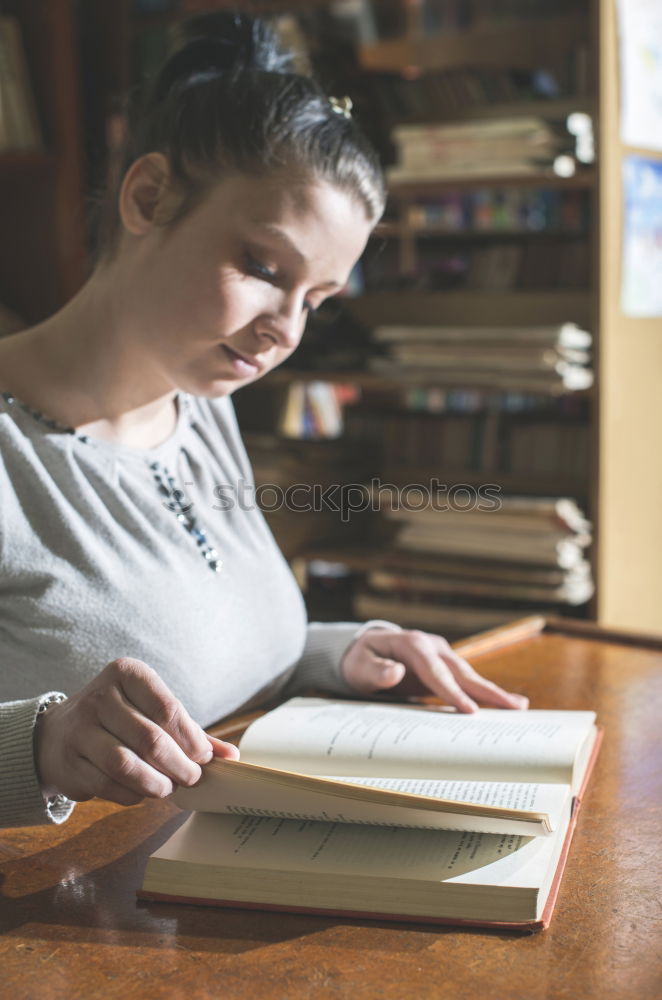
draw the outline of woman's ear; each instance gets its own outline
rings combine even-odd
[[[143,155],[132,164],[126,173],[121,186],[118,201],[118,212],[125,231],[137,236],[144,236],[167,218],[167,206],[172,201],[171,172],[167,158],[162,153],[154,152]]]

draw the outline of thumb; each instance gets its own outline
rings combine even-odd
[[[239,750],[234,744],[222,741],[217,738],[210,735],[206,734],[213,751],[214,757],[238,760],[240,756]]]
[[[406,672],[406,668],[404,664],[398,661],[388,658],[376,657],[370,665],[369,672],[369,681],[373,684],[376,689],[385,689],[393,687],[400,683],[404,677]]]

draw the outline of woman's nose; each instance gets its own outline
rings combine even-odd
[[[258,319],[258,332],[272,338],[279,346],[292,351],[298,346],[305,326],[306,312],[302,302],[293,296],[280,304],[280,309],[265,313]]]

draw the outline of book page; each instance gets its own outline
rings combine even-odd
[[[195,787],[178,789],[171,798],[180,808],[246,815],[444,830],[466,830],[495,833],[511,833],[525,836],[550,834],[556,827],[570,794],[569,786],[475,782],[448,782],[417,779],[370,779],[334,777],[310,777],[237,762],[217,761],[204,768],[202,780]]]
[[[482,709],[473,714],[462,714],[449,710],[365,702],[348,702],[311,698],[294,698],[252,723],[239,743],[243,761],[305,773],[412,778],[428,777],[473,780],[512,781],[572,784],[574,762],[593,733],[595,714],[591,712]]]
[[[504,809],[533,811],[545,814],[549,817],[552,831],[558,828],[561,816],[565,815],[570,788],[566,785],[524,782],[501,782],[450,780],[365,777],[351,777],[352,783],[372,787],[381,788],[413,795],[420,795],[460,802],[473,803]],[[471,829],[468,825],[457,829]],[[339,781],[344,779],[334,778]]]
[[[547,839],[465,832],[450,832],[359,826],[343,824],[222,815],[198,812],[193,814],[152,857],[224,868],[287,871],[310,873],[318,871],[347,876],[385,878],[439,882],[455,881],[486,886],[513,885],[532,888],[542,885],[549,873],[549,866],[567,824],[562,823],[556,835]]]

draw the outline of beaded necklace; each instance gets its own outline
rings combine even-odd
[[[186,504],[184,494],[177,486],[167,467],[158,461],[147,458],[146,462],[158,491],[162,496],[164,506],[175,514],[176,519],[195,542],[201,555],[212,572],[220,572],[222,563],[215,548],[208,542],[205,529],[190,510],[190,505]],[[92,444],[90,437],[80,433],[74,428],[63,424],[24,403],[8,392],[2,392],[0,395],[10,407],[17,405],[38,422],[52,430],[72,435],[83,444]],[[180,405],[185,405],[185,397],[180,396]]]

